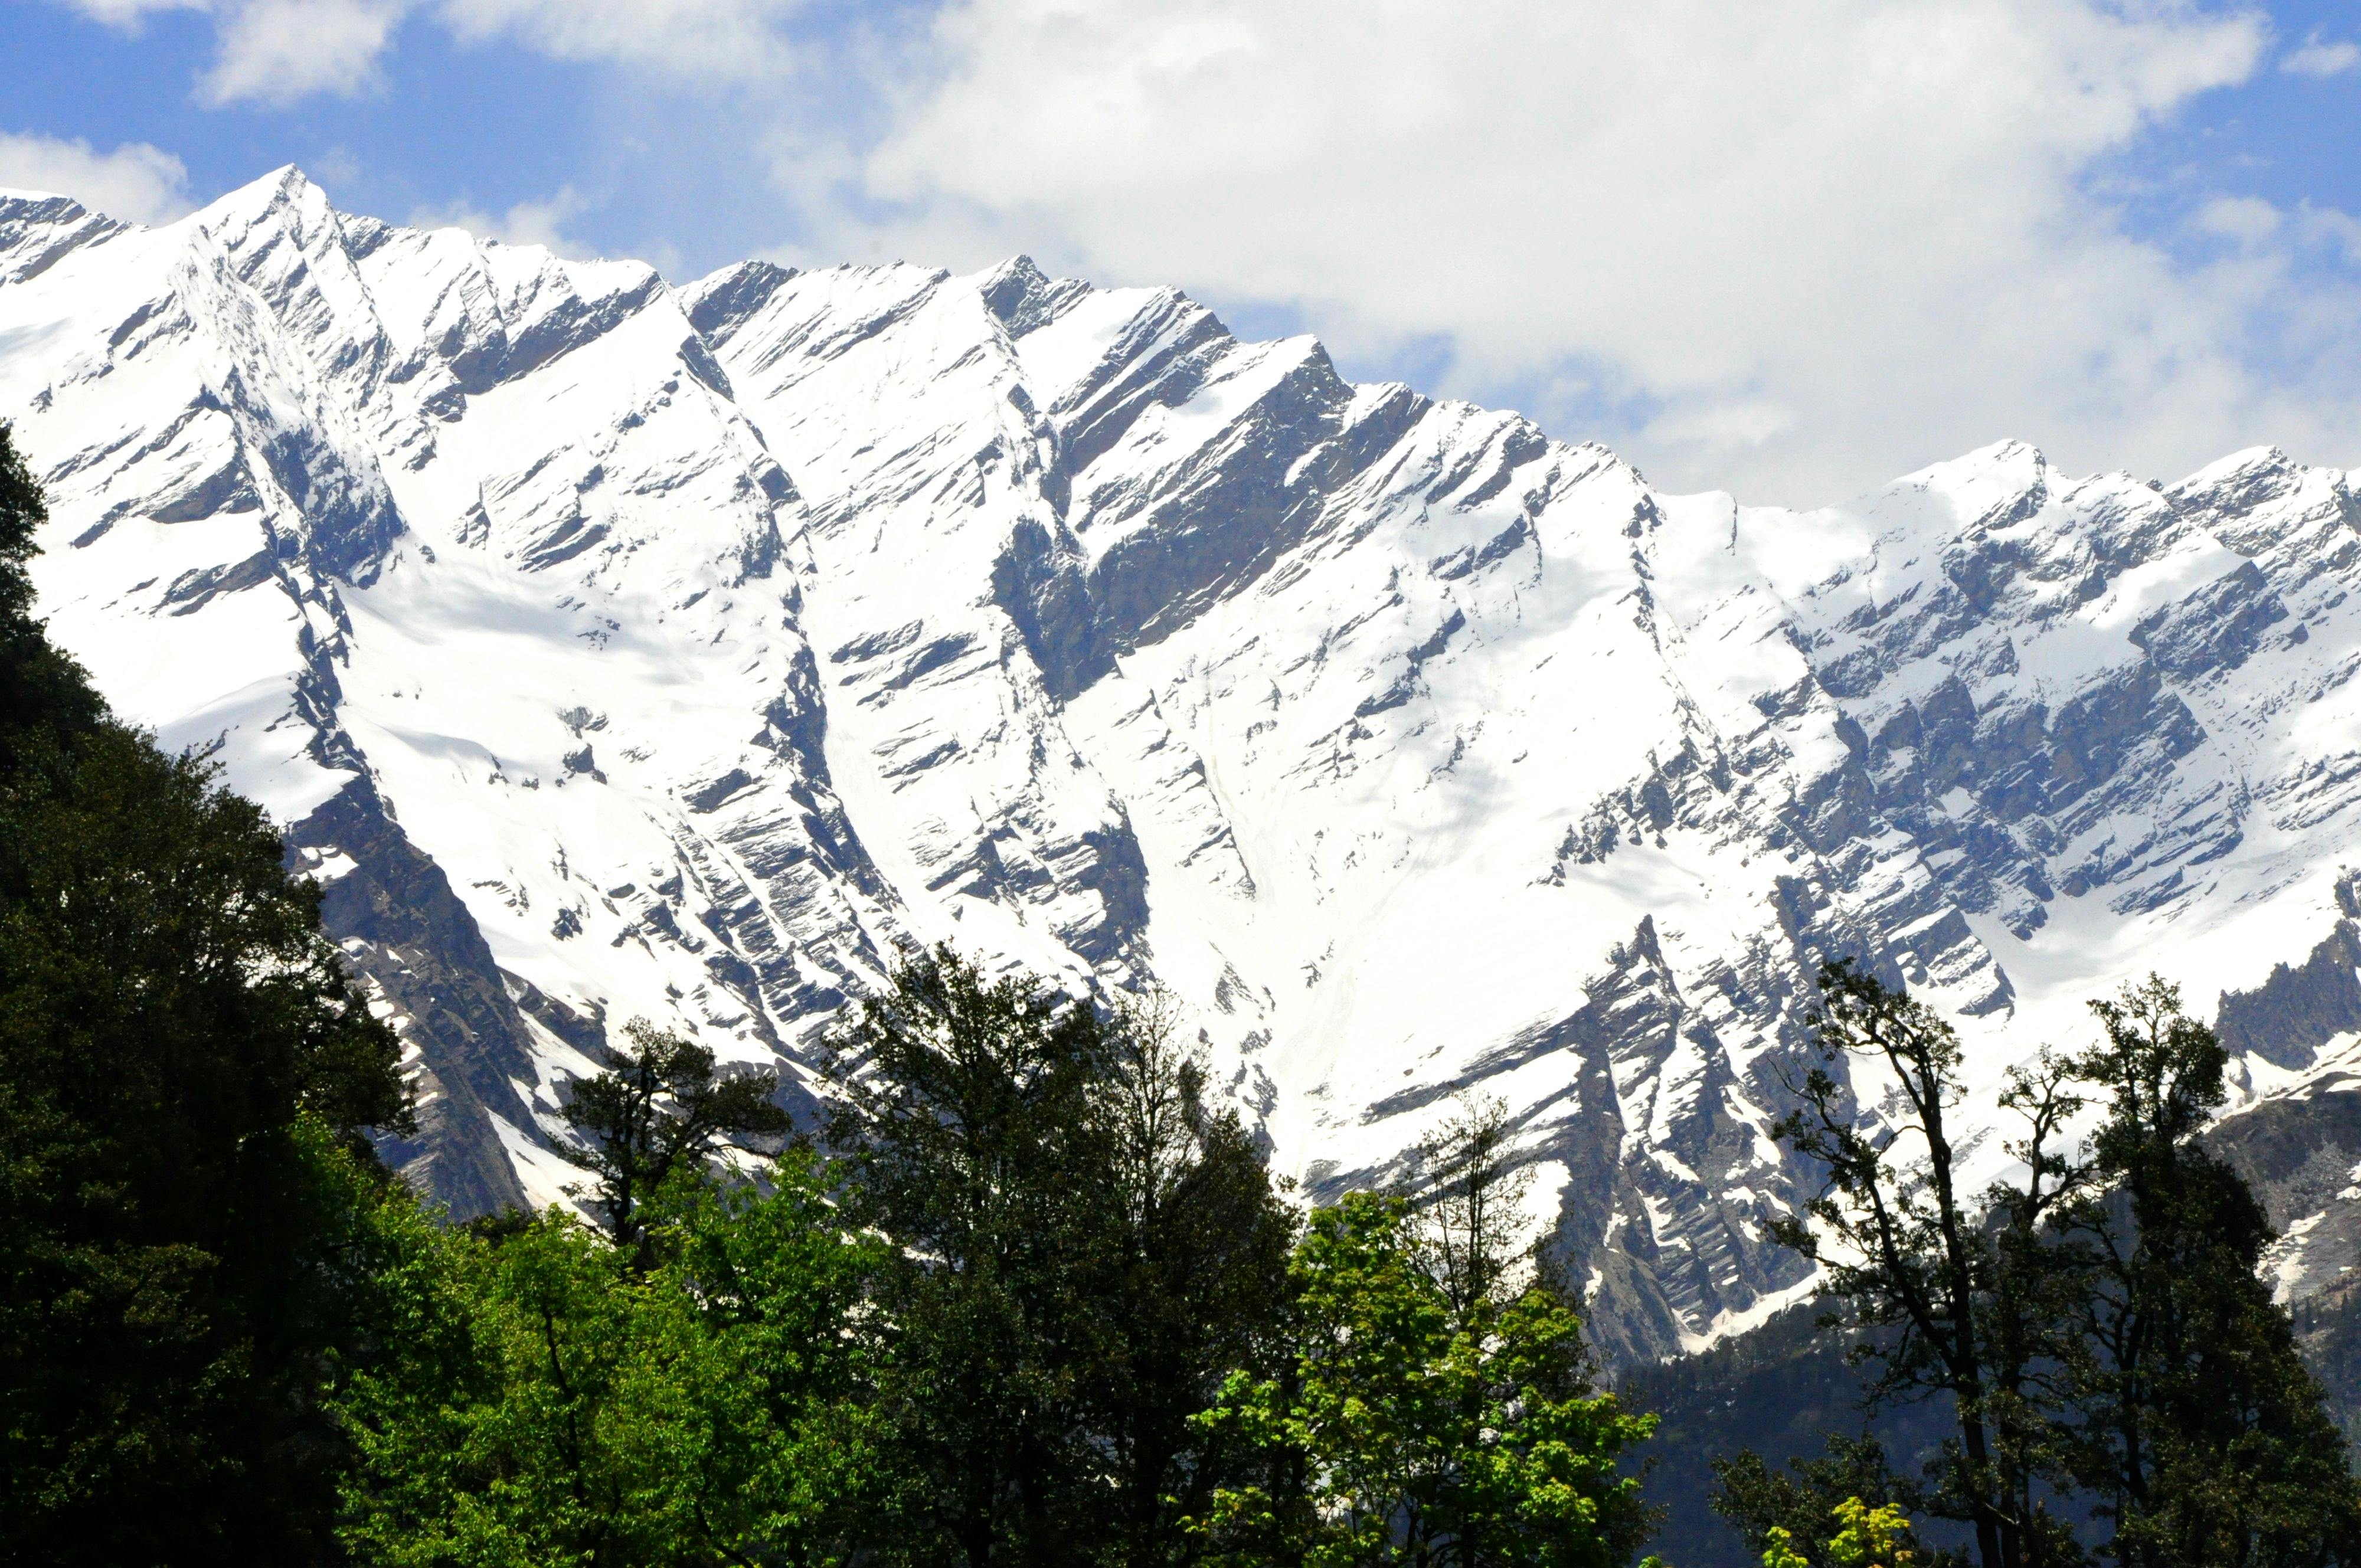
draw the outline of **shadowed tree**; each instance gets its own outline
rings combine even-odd
[[[2079,1107],[2068,1067],[2045,1055],[2032,1071],[2012,1074],[2002,1102],[2026,1118],[2026,1136],[2012,1147],[2027,1170],[2022,1185],[1972,1194],[1961,1190],[1954,1111],[1960,1100],[1961,1055],[1956,1031],[1931,1010],[1847,961],[1823,968],[1820,1007],[1810,1021],[1818,1057],[1795,1091],[1802,1104],[1773,1131],[1826,1170],[1826,1186],[1803,1214],[1774,1227],[1782,1242],[1827,1265],[1829,1288],[1850,1310],[1829,1322],[1861,1333],[1861,1356],[1877,1364],[1867,1403],[1948,1396],[1959,1428],[1929,1507],[1970,1523],[1983,1568],[2028,1568],[2077,1555],[2070,1528],[2046,1507],[2048,1490],[2068,1481],[2056,1419],[2066,1346],[2061,1324],[2081,1266],[2073,1248],[2054,1245],[2052,1223],[2085,1187],[2088,1171],[2057,1152],[2062,1127]],[[1882,1116],[1857,1116],[1851,1087],[1827,1069],[1841,1062],[1891,1090]]]
[[[324,1551],[344,1446],[321,1398],[339,1354],[359,1354],[372,1282],[354,1240],[356,1193],[379,1179],[362,1130],[408,1124],[397,1040],[369,1012],[318,926],[318,890],[284,872],[280,838],[258,806],[222,788],[205,763],[161,754],[145,736],[112,720],[74,664],[45,641],[26,569],[42,510],[38,488],[0,427],[0,1560],[62,1564],[305,1561]]]
[[[898,1248],[878,1284],[878,1300],[894,1329],[880,1381],[891,1454],[903,1484],[878,1527],[889,1562],[1054,1564],[1083,1562],[1106,1526],[1106,1453],[1092,1430],[1088,1382],[1098,1374],[1106,1328],[1094,1293],[1109,1270],[1109,1138],[1093,1102],[1106,1069],[1108,1044],[1096,1014],[1016,974],[993,979],[945,946],[897,971],[890,991],[867,1000],[830,1064],[840,1097],[828,1134],[849,1168],[848,1216],[893,1238]]]
[[[641,1019],[626,1025],[624,1047],[608,1049],[606,1069],[572,1086],[564,1108],[568,1122],[588,1142],[577,1160],[597,1176],[596,1203],[612,1239],[647,1263],[647,1236],[640,1211],[675,1171],[701,1165],[737,1138],[782,1135],[792,1128],[792,1117],[773,1101],[779,1086],[775,1073],[755,1070],[721,1072],[709,1047]]]
[[[1192,1420],[1213,1403],[1234,1367],[1274,1368],[1284,1361],[1289,1255],[1298,1223],[1271,1181],[1263,1154],[1232,1111],[1207,1105],[1202,1049],[1181,1032],[1170,997],[1156,992],[1120,1002],[1104,1024],[1103,1075],[1092,1096],[1107,1169],[1100,1275],[1091,1287],[1101,1328],[1096,1376],[1086,1386],[1093,1424],[1104,1432],[1117,1519],[1101,1560],[1118,1566],[1185,1562],[1190,1543],[1180,1524],[1206,1507],[1214,1489],[1262,1469],[1263,1456]]]
[[[2104,1552],[2126,1568],[2311,1568],[2353,1561],[2361,1544],[2361,1501],[2319,1387],[2298,1357],[2290,1321],[2257,1273],[2263,1248],[2273,1238],[2261,1207],[2238,1173],[2195,1141],[2225,1098],[2225,1054],[2213,1030],[2182,1013],[2178,989],[2156,977],[2093,1007],[2105,1038],[2072,1066],[2106,1101],[2107,1113],[2092,1142],[2103,1189],[2082,1199],[2071,1219],[2096,1260],[2092,1288],[2083,1299],[2078,1459],[2081,1476],[2115,1528]]]

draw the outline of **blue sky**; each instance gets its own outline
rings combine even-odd
[[[163,220],[289,161],[306,168],[346,210],[653,261],[679,278],[754,253],[807,265],[905,258],[967,269],[1016,250],[1105,283],[1174,283],[1213,303],[1243,332],[1319,332],[1347,373],[1526,409],[1563,436],[1610,440],[1669,482],[1789,501],[1827,500],[2003,435],[2035,440],[2064,464],[2174,476],[2238,446],[2270,440],[2316,462],[2361,463],[2361,27],[2327,3],[2242,6],[2160,0],[1804,0],[1793,6],[1502,0],[1483,3],[990,0],[857,5],[784,0],[13,0],[0,9],[10,87],[0,102],[0,183],[44,185]]]

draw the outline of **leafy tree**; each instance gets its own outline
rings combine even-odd
[[[315,1552],[325,1537],[342,1451],[320,1402],[328,1355],[359,1332],[369,1288],[351,1249],[362,1128],[407,1124],[394,1036],[371,1016],[317,926],[317,890],[283,872],[279,839],[258,806],[223,789],[201,762],[168,756],[115,720],[33,619],[27,570],[40,498],[5,431],[0,431],[0,1558],[53,1563],[287,1561]]]
[[[676,1467],[698,1540],[713,1548],[716,1562],[766,1560],[805,1567],[851,1561],[883,1491],[882,1434],[874,1398],[879,1338],[871,1296],[891,1250],[879,1237],[849,1232],[829,1196],[839,1176],[807,1149],[790,1148],[773,1164],[763,1192],[748,1183],[721,1184],[684,1174],[675,1176],[654,1205],[674,1288],[694,1304],[699,1328],[722,1346],[722,1377],[692,1390],[697,1452],[681,1453]]]
[[[2081,1200],[2070,1220],[2097,1262],[2092,1288],[2081,1303],[2082,1336],[2076,1429],[2078,1469],[2116,1529],[2105,1553],[2128,1568],[2349,1563],[2361,1544],[2361,1500],[2319,1388],[2298,1357],[2288,1314],[2272,1301],[2256,1269],[2271,1234],[2260,1206],[2237,1173],[2195,1141],[2224,1097],[2225,1054],[2212,1030],[2183,1014],[2178,990],[2154,976],[2114,999],[2092,1003],[2105,1040],[2073,1062],[2076,1072],[2107,1098],[2107,1113],[2092,1143],[2103,1189]]]
[[[1098,1286],[1119,1260],[1110,1251],[1108,1131],[1093,1111],[1110,1049],[1096,1014],[1016,975],[992,980],[946,947],[900,970],[887,993],[868,1001],[829,1068],[840,1098],[828,1135],[847,1160],[847,1213],[897,1244],[876,1298],[891,1333],[879,1389],[898,1491],[880,1520],[881,1545],[910,1561],[1079,1563],[1105,1527],[1107,1451],[1092,1423],[1091,1387],[1109,1337]]]
[[[1835,1532],[1818,1545],[1817,1558],[1808,1558],[1797,1551],[1795,1538],[1783,1527],[1772,1526],[1762,1559],[1764,1568],[1806,1568],[1816,1563],[1829,1568],[1905,1568],[1921,1558],[1906,1512],[1895,1506],[1871,1504],[1857,1496],[1840,1499],[1830,1511]]]
[[[874,1242],[847,1234],[825,1200],[826,1176],[808,1156],[790,1153],[774,1170],[771,1192],[720,1188],[685,1169],[649,1207],[673,1261],[643,1271],[628,1252],[555,1210],[491,1241],[464,1231],[438,1231],[413,1209],[398,1216],[399,1355],[351,1376],[338,1408],[363,1456],[346,1485],[344,1541],[361,1560],[409,1568],[474,1563],[564,1563],[607,1566],[849,1562],[852,1508],[874,1466],[867,1438],[859,1305],[881,1251]]]
[[[627,1025],[625,1047],[607,1050],[605,1070],[573,1084],[564,1108],[568,1123],[589,1141],[579,1160],[598,1176],[597,1202],[610,1234],[646,1265],[642,1206],[677,1172],[699,1167],[730,1139],[752,1135],[778,1136],[792,1128],[792,1117],[773,1101],[779,1084],[774,1071],[719,1071],[711,1048],[642,1019]]]
[[[1971,1524],[1983,1568],[2026,1568],[2074,1557],[2071,1529],[2047,1503],[2065,1472],[2055,1424],[2058,1366],[2067,1352],[2059,1330],[2060,1302],[2072,1295],[2079,1260],[2052,1242],[2053,1223],[2084,1189],[2088,1172],[2058,1154],[2059,1132],[2079,1107],[2067,1069],[2052,1058],[2012,1078],[2003,1102],[2026,1118],[2027,1135],[2013,1147],[2027,1169],[2022,1185],[1976,1195],[1961,1191],[1950,1114],[1959,1099],[1960,1045],[1951,1025],[1913,999],[1848,962],[1821,971],[1821,1007],[1811,1021],[1819,1058],[1795,1091],[1801,1103],[1773,1132],[1827,1170],[1824,1191],[1777,1233],[1784,1243],[1827,1264],[1830,1288],[1850,1310],[1828,1322],[1861,1333],[1861,1354],[1879,1365],[1867,1402],[1945,1396],[1953,1403],[1960,1433],[1930,1506]],[[1867,1124],[1857,1117],[1850,1086],[1827,1069],[1857,1062],[1892,1084],[1898,1113]],[[1839,1244],[1824,1255],[1821,1232]]]
[[[2255,1273],[2270,1233],[2260,1207],[2236,1173],[2195,1141],[2224,1097],[2224,1054],[2211,1031],[2181,1013],[2178,992],[2156,978],[2095,1007],[2106,1038],[2096,1049],[2012,1073],[2001,1103],[2021,1114],[2026,1135],[2009,1147],[2023,1174],[1970,1203],[1958,1190],[1946,1115],[1957,1094],[1958,1044],[1949,1025],[1899,992],[1843,965],[1827,970],[1817,1035],[1824,1057],[1865,1059],[1892,1077],[1903,1111],[1883,1128],[1856,1123],[1848,1091],[1816,1067],[1780,1134],[1827,1167],[1829,1185],[1807,1216],[1840,1244],[1828,1272],[1880,1369],[1869,1398],[1949,1395],[1961,1430],[1930,1508],[1971,1521],[1986,1568],[2074,1562],[2083,1552],[2055,1504],[2078,1488],[2093,1495],[2114,1534],[2098,1550],[2137,1568],[2330,1563],[2355,1552],[2361,1502],[2319,1390],[2297,1357],[2290,1323]],[[1757,1538],[1772,1520],[1756,1461],[1725,1473],[1724,1492]],[[2062,1153],[2067,1128],[2099,1096],[2107,1113],[2084,1150]],[[1784,1227],[1789,1243],[1817,1254],[1818,1239],[1801,1219]]]
[[[1222,1487],[1196,1527],[1220,1562],[1300,1562],[1321,1568],[1400,1563],[1429,1568],[1541,1564],[1613,1568],[1631,1562],[1653,1522],[1621,1461],[1654,1427],[1590,1387],[1576,1313],[1546,1281],[1520,1278],[1510,1227],[1486,1218],[1505,1214],[1506,1123],[1497,1107],[1475,1107],[1454,1123],[1431,1163],[1441,1176],[1432,1219],[1422,1225],[1406,1198],[1356,1193],[1315,1212],[1293,1259],[1297,1363],[1283,1378],[1233,1375],[1221,1405],[1201,1422],[1301,1460],[1301,1500],[1254,1485]]]
[[[1159,993],[1119,1006],[1106,1026],[1101,1077],[1093,1091],[1093,1118],[1102,1130],[1107,1202],[1093,1212],[1105,1232],[1104,1274],[1088,1285],[1099,1325],[1097,1374],[1085,1387],[1089,1424],[1104,1434],[1117,1514],[1103,1561],[1134,1565],[1181,1560],[1191,1549],[1180,1521],[1206,1508],[1214,1488],[1268,1466],[1259,1451],[1229,1442],[1191,1419],[1213,1404],[1230,1368],[1274,1369],[1283,1363],[1288,1259],[1297,1221],[1271,1182],[1262,1153],[1231,1111],[1213,1112],[1205,1103],[1202,1058],[1179,1033],[1170,1000]]]
[[[1737,1529],[1749,1548],[1770,1568],[1775,1554],[1784,1568],[1856,1568],[1842,1556],[1861,1540],[1855,1528],[1863,1508],[1882,1520],[1885,1555],[1873,1559],[1884,1568],[1894,1568],[1901,1552],[1924,1568],[1960,1568],[1957,1552],[1930,1551],[1919,1541],[1908,1517],[1925,1507],[1922,1488],[1892,1472],[1883,1447],[1872,1437],[1829,1439],[1825,1456],[1793,1467],[1787,1475],[1772,1470],[1755,1453],[1744,1452],[1715,1464],[1717,1485],[1710,1505]]]
[[[345,1409],[365,1461],[348,1493],[347,1541],[370,1561],[406,1567],[478,1562],[617,1563],[659,1562],[678,1529],[670,1486],[644,1464],[659,1437],[653,1418],[685,1381],[676,1364],[697,1351],[683,1303],[634,1273],[629,1255],[555,1209],[495,1248],[461,1234],[425,1238],[421,1267],[428,1354],[406,1358],[391,1375],[357,1376]]]

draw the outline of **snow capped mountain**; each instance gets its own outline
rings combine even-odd
[[[2063,476],[2013,442],[1911,476],[1850,506],[1802,513],[1661,493],[1605,448],[1555,442],[1519,417],[1343,380],[1314,340],[1245,344],[1184,294],[1050,280],[1022,258],[977,277],[899,266],[796,273],[753,262],[678,288],[650,271],[348,217],[287,170],[165,228],[117,225],[59,197],[0,194],[0,403],[52,496],[38,581],[52,628],[125,715],[205,752],[286,826],[291,855],[326,885],[329,926],[407,1041],[427,1106],[420,1140],[389,1152],[461,1211],[560,1196],[558,1090],[608,1031],[638,1015],[697,1033],[730,1059],[785,1064],[798,1092],[836,1013],[916,944],[944,940],[1086,987],[1170,986],[1237,1102],[1314,1193],[1386,1177],[1464,1087],[1505,1098],[1542,1172],[1539,1217],[1597,1287],[1593,1332],[1615,1358],[1666,1353],[1752,1320],[1809,1283],[1764,1231],[1804,1179],[1771,1141],[1820,955],[1874,954],[1962,1022],[1981,1086],[2043,1045],[2086,1039],[2080,1002],[2154,967],[2220,1014],[2254,1117],[2308,1128],[2279,1187],[2290,1291],[2361,1258],[2361,1127],[2336,1091],[2361,1083],[2361,890],[2343,865],[2361,813],[2361,509],[2345,475],[2248,451],[2173,485]]]

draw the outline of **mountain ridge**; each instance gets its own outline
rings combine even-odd
[[[561,1086],[631,1015],[696,1031],[728,1059],[785,1064],[797,1097],[834,1014],[914,947],[945,939],[1081,991],[1170,987],[1227,1092],[1314,1194],[1400,1176],[1422,1128],[1466,1088],[1503,1096],[1540,1170],[1534,1218],[1594,1292],[1593,1333],[1614,1360],[1664,1354],[1763,1318],[1811,1283],[1764,1229],[1809,1179],[1770,1139],[1821,956],[1865,956],[1961,1019],[1978,1094],[2122,978],[2163,967],[2232,1027],[2243,1097],[2285,1108],[2341,1091],[2361,1025],[2343,847],[2361,784],[2361,510],[2345,475],[2255,448],[2173,484],[2057,474],[2034,446],[2005,441],[1833,507],[1800,512],[1661,492],[1604,446],[1558,443],[1520,416],[1342,378],[1314,338],[1246,344],[1178,290],[1094,288],[1014,258],[984,272],[740,264],[676,287],[653,270],[349,217],[291,169],[154,230],[114,224],[60,198],[0,194],[0,400],[53,497],[38,581],[53,630],[126,716],[211,754],[287,827],[291,858],[326,885],[329,927],[406,1040],[427,1124],[393,1158],[462,1212],[563,1196]],[[2353,1262],[2314,1181],[2280,1263],[2291,1291]]]

